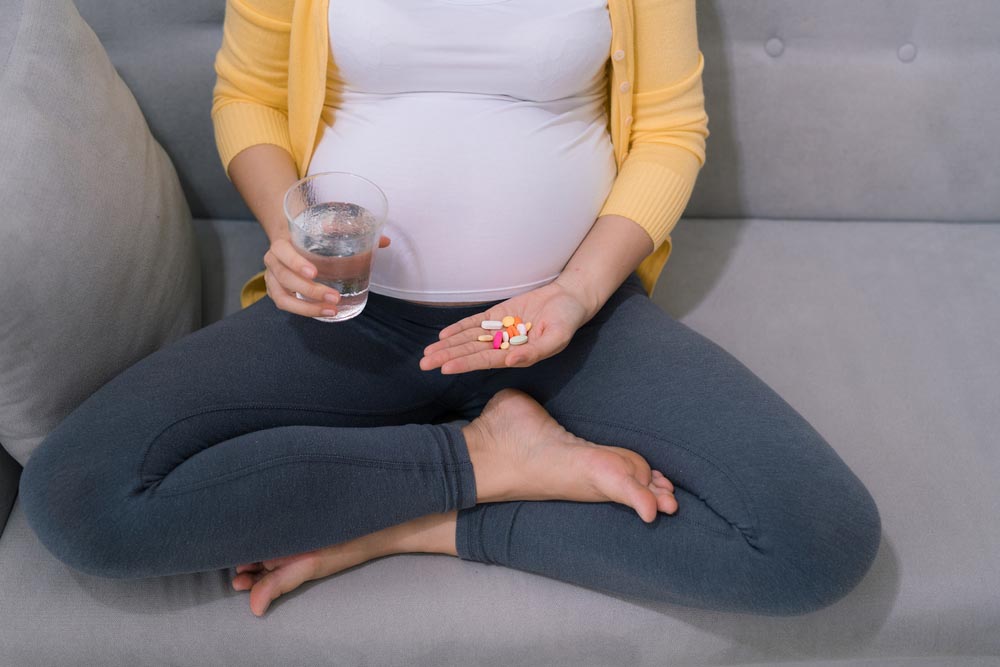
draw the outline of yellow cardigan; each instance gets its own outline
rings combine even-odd
[[[608,125],[619,173],[598,216],[617,214],[635,221],[651,235],[655,250],[640,263],[637,271],[650,297],[671,249],[670,235],[689,200],[698,173],[705,161],[705,145],[708,132],[701,75],[705,63],[697,41],[695,0],[607,0],[612,32],[608,65]],[[300,177],[305,176],[315,147],[323,130],[320,119],[325,101],[329,49],[328,34],[328,0],[226,0],[222,45],[215,59],[216,81],[211,112],[218,152],[226,172],[233,157],[248,146],[266,143],[283,147],[293,156]],[[266,294],[262,271],[244,285],[243,307]]]

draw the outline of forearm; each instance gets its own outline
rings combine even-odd
[[[619,215],[605,215],[598,218],[559,276],[555,281],[576,295],[588,310],[589,318],[594,316],[624,281],[654,249],[653,241],[647,232],[634,221]]]
[[[278,238],[289,236],[288,222],[283,209],[283,198],[289,187],[299,180],[294,159],[288,151],[281,147],[271,144],[258,144],[241,151],[232,160],[229,166],[229,177],[251,210],[272,243]]]

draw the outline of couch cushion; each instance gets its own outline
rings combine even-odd
[[[868,0],[698,0],[699,43],[706,60],[703,78],[709,123],[708,158],[686,213],[692,217],[732,217],[929,220],[995,219],[1000,206],[1000,188],[994,187],[996,155],[1000,153],[1000,88],[986,83],[1000,79],[1000,53],[996,41],[1000,4],[994,0],[875,2]],[[210,115],[215,55],[221,44],[224,0],[177,0],[151,3],[132,0],[76,0],[83,15],[96,30],[126,82],[135,93],[156,135],[175,161],[195,216],[253,220],[248,208],[226,178],[216,152]]]
[[[995,176],[1000,145],[1000,86],[985,83],[1000,80],[1000,51],[997,40],[1000,4],[994,0],[918,0],[892,1],[852,0],[698,0],[699,43],[705,55],[704,85],[709,124],[708,157],[686,212],[687,216],[794,219],[997,220],[1000,198]]]
[[[22,471],[21,466],[0,446],[0,534],[2,534],[17,495],[20,475]]]
[[[169,158],[152,137],[135,100],[110,63],[98,38],[79,16],[72,0],[1,0],[8,44],[0,44],[0,109],[0,307],[0,442],[23,465],[36,444],[71,410],[111,377],[162,345],[200,326],[200,280],[189,212]]]
[[[202,317],[203,325],[207,325],[241,308],[241,290],[245,282],[264,267],[263,258],[269,248],[269,241],[260,224],[239,220],[209,219],[195,219],[193,223],[200,252],[203,290],[203,302]]]
[[[804,617],[772,618],[710,612],[619,597],[524,572],[437,555],[411,554],[387,557],[309,584],[276,602],[261,620],[251,615],[245,594],[228,589],[229,571],[218,571],[128,582],[93,578],[65,568],[38,543],[17,505],[0,543],[0,609],[18,609],[0,624],[0,664],[141,664],[616,665],[807,664],[852,667],[883,665],[986,665],[1000,653],[1000,590],[1000,524],[993,520],[1000,503],[1000,462],[993,435],[999,431],[1000,315],[995,308],[1000,267],[994,260],[1000,243],[1000,225],[686,220],[675,230],[676,253],[662,276],[656,299],[668,312],[723,346],[779,392],[819,430],[871,491],[883,516],[884,538],[878,559],[859,587],[835,605]],[[248,243],[244,259],[248,271],[259,250]],[[226,279],[235,288],[246,275]]]

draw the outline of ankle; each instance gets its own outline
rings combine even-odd
[[[456,541],[457,509],[447,512],[422,516],[398,526],[394,526],[390,530],[395,529],[391,539],[391,545],[387,552],[392,554],[413,553],[436,553],[457,556]]]
[[[466,443],[475,476],[476,490],[476,503],[493,502],[509,500],[509,489],[504,487],[501,473],[503,469],[502,462],[497,460],[497,448],[492,445],[492,437],[480,425],[476,419],[461,428]]]

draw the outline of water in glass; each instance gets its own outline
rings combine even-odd
[[[373,248],[378,241],[377,229],[379,222],[375,215],[363,207],[352,203],[332,202],[319,204],[306,209],[296,217],[291,226],[292,242],[301,254],[317,267],[318,273],[314,280],[337,290],[341,296],[336,316],[315,318],[327,322],[342,321],[358,315],[363,309],[367,301]],[[307,300],[296,292],[300,299]]]

